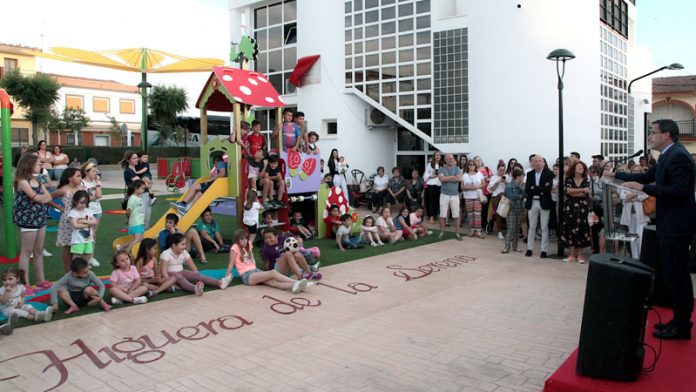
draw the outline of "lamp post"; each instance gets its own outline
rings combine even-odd
[[[562,94],[564,86],[563,81],[563,77],[565,73],[565,65],[566,61],[574,59],[575,55],[567,49],[557,49],[548,54],[547,59],[556,62],[557,78],[559,121],[558,139],[559,145],[558,155],[559,157],[559,169],[558,214],[557,231],[562,233],[562,216],[564,208],[564,192],[561,190],[564,189],[564,177],[563,162],[564,158],[563,145],[563,105]],[[564,257],[564,246],[558,235],[558,257]]]
[[[627,91],[629,96],[631,95],[631,87],[633,83],[639,80],[656,73],[665,70],[679,70],[684,69],[684,66],[678,63],[672,63],[672,64],[665,66],[659,68],[648,73],[638,77],[630,81],[628,85]],[[644,126],[643,132],[644,146],[643,151],[644,149],[646,155],[648,154],[647,133],[648,113],[644,112]]]
[[[148,117],[147,112],[147,103],[148,89],[152,87],[152,85],[146,81],[146,73],[142,73],[142,82],[136,86],[141,89],[142,104],[141,127],[141,145],[143,151],[147,152],[148,147],[147,126]]]

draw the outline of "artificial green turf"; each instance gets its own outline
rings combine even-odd
[[[124,189],[120,188],[102,188],[102,195],[109,195],[120,194],[124,194]]]
[[[435,234],[415,241],[405,241],[392,245],[387,245],[380,247],[365,247],[360,249],[341,251],[336,247],[335,240],[322,239],[306,241],[305,247],[319,246],[321,250],[321,265],[325,266],[406,249],[438,241]],[[112,269],[110,264],[113,253],[111,246],[113,239],[125,235],[117,230],[127,227],[125,215],[103,214],[97,233],[97,243],[95,249],[95,256],[102,264],[92,270],[99,276],[110,275]],[[51,281],[57,281],[64,273],[61,258],[61,249],[55,246],[56,232],[49,232],[46,237],[45,248],[55,256],[44,258],[46,278]],[[218,222],[223,236],[227,240],[231,239],[233,233],[238,227],[236,217],[215,215],[214,219]],[[226,269],[229,259],[229,254],[207,254],[208,263],[204,265],[196,263],[200,269]],[[151,222],[156,222],[161,215],[165,213],[169,206],[164,200],[168,195],[158,195],[159,202],[153,206]],[[120,209],[120,200],[102,201],[103,211]],[[181,291],[174,293],[163,293],[149,300],[154,301],[176,297],[189,294]],[[77,316],[101,310],[95,307],[85,307],[78,312]],[[54,319],[60,319],[77,315],[67,316],[63,314],[64,307],[54,314]],[[34,324],[21,318],[18,327]],[[259,249],[255,249],[257,263],[261,267],[263,263],[258,253]],[[0,254],[4,254],[5,244],[3,240],[0,249]],[[454,233],[446,233],[445,239],[454,238]],[[235,278],[232,285],[241,284],[241,279]],[[4,238],[4,228],[0,226],[0,238]],[[17,264],[0,265],[3,270]],[[33,275],[33,267],[30,266],[31,281],[35,282]],[[49,226],[56,226],[57,222],[49,220]],[[17,243],[19,244],[19,230],[16,230]],[[116,305],[115,308],[133,305]]]

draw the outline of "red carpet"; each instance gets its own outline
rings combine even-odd
[[[623,392],[656,392],[665,391],[669,392],[696,391],[696,335],[690,341],[663,341],[661,355],[654,371],[650,373],[643,373],[636,382],[622,382],[594,379],[580,376],[575,373],[577,358],[577,348],[573,353],[556,371],[545,383],[544,392],[573,392],[588,391],[595,392],[600,391]],[[645,338],[645,342],[657,350],[659,346],[659,340],[652,336],[653,324],[658,321],[654,311],[650,311],[648,315],[648,326]],[[670,320],[672,315],[671,309],[657,308],[663,321],[666,322]],[[646,355],[643,368],[650,366],[655,360],[651,350],[646,347]]]

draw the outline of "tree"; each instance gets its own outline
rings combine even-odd
[[[178,132],[176,126],[176,118],[178,114],[183,112],[188,109],[187,96],[185,89],[175,86],[170,86],[156,85],[149,96],[148,101],[150,113],[154,121],[159,123],[160,127],[159,132],[160,136],[159,141],[159,145],[164,144],[166,140],[171,139],[175,141],[180,141],[182,132]]]
[[[56,80],[45,74],[38,73],[30,76],[24,76],[19,73],[19,70],[14,70],[3,77],[0,81],[0,87],[4,88],[7,92],[21,106],[27,110],[26,117],[32,124],[32,137],[35,144],[39,138],[39,129],[46,129],[51,119],[51,107],[58,100],[59,96],[58,91],[60,87]]]
[[[115,116],[106,115],[109,121],[109,128],[108,132],[113,139],[118,138],[121,142],[121,146],[128,146],[127,124],[119,124]]]
[[[80,109],[65,108],[62,113],[62,122],[67,130],[71,130],[74,134],[75,145],[80,145],[80,141],[79,132],[89,124],[90,118],[86,116],[84,110]]]

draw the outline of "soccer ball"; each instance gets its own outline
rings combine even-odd
[[[291,236],[285,239],[283,246],[284,251],[289,251],[293,253],[297,252],[298,251],[300,247],[298,242],[296,238]]]

